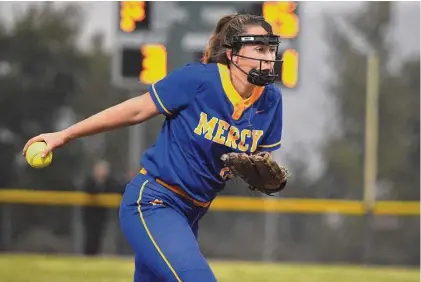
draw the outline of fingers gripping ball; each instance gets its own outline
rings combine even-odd
[[[27,161],[30,166],[34,168],[44,168],[51,164],[52,160],[52,152],[51,152],[44,158],[42,158],[42,154],[45,149],[46,149],[47,145],[45,142],[36,142],[32,144],[28,147],[28,148],[25,155]]]
[[[250,190],[257,190],[266,194],[271,195],[284,189],[286,185],[287,179],[289,176],[288,170],[284,167],[279,165],[272,159],[270,154],[266,152],[261,152],[256,154],[248,155],[244,153],[232,153],[224,154],[221,158],[225,166],[229,167],[234,175],[244,180],[249,186]]]

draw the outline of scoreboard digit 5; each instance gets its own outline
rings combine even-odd
[[[135,33],[136,31],[140,31],[149,30],[150,26],[150,8],[153,2],[145,1],[119,1],[119,19],[119,31],[123,33]]]

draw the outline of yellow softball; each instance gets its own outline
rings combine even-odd
[[[29,146],[26,152],[25,156],[28,163],[28,164],[34,168],[44,168],[51,164],[52,160],[52,152],[51,152],[44,158],[41,157],[42,153],[48,145],[44,142],[35,142]]]

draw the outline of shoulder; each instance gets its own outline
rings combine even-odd
[[[204,82],[210,77],[209,74],[211,72],[217,72],[217,68],[216,64],[206,64],[198,62],[193,62],[182,66],[175,69],[169,73],[167,77],[170,80],[176,80],[180,82],[182,81],[188,84],[194,85],[200,84]]]
[[[189,63],[174,70],[173,72],[182,73],[187,76],[196,76],[198,77],[204,74],[209,72],[216,71],[217,69],[216,64],[206,64],[198,62],[192,62],[194,63]]]

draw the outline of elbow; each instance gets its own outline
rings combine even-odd
[[[130,113],[128,119],[130,124],[138,124],[158,115],[159,112],[148,92],[146,94],[130,99],[128,102],[130,110],[128,112]]]
[[[138,124],[143,122],[147,120],[147,116],[145,114],[143,110],[140,110],[132,114],[129,123],[132,125]]]
[[[159,113],[159,111],[158,110],[154,111],[153,109],[145,108],[147,107],[143,107],[134,111],[133,112],[130,117],[130,124],[134,125],[137,124],[141,123],[150,119],[158,115]]]

